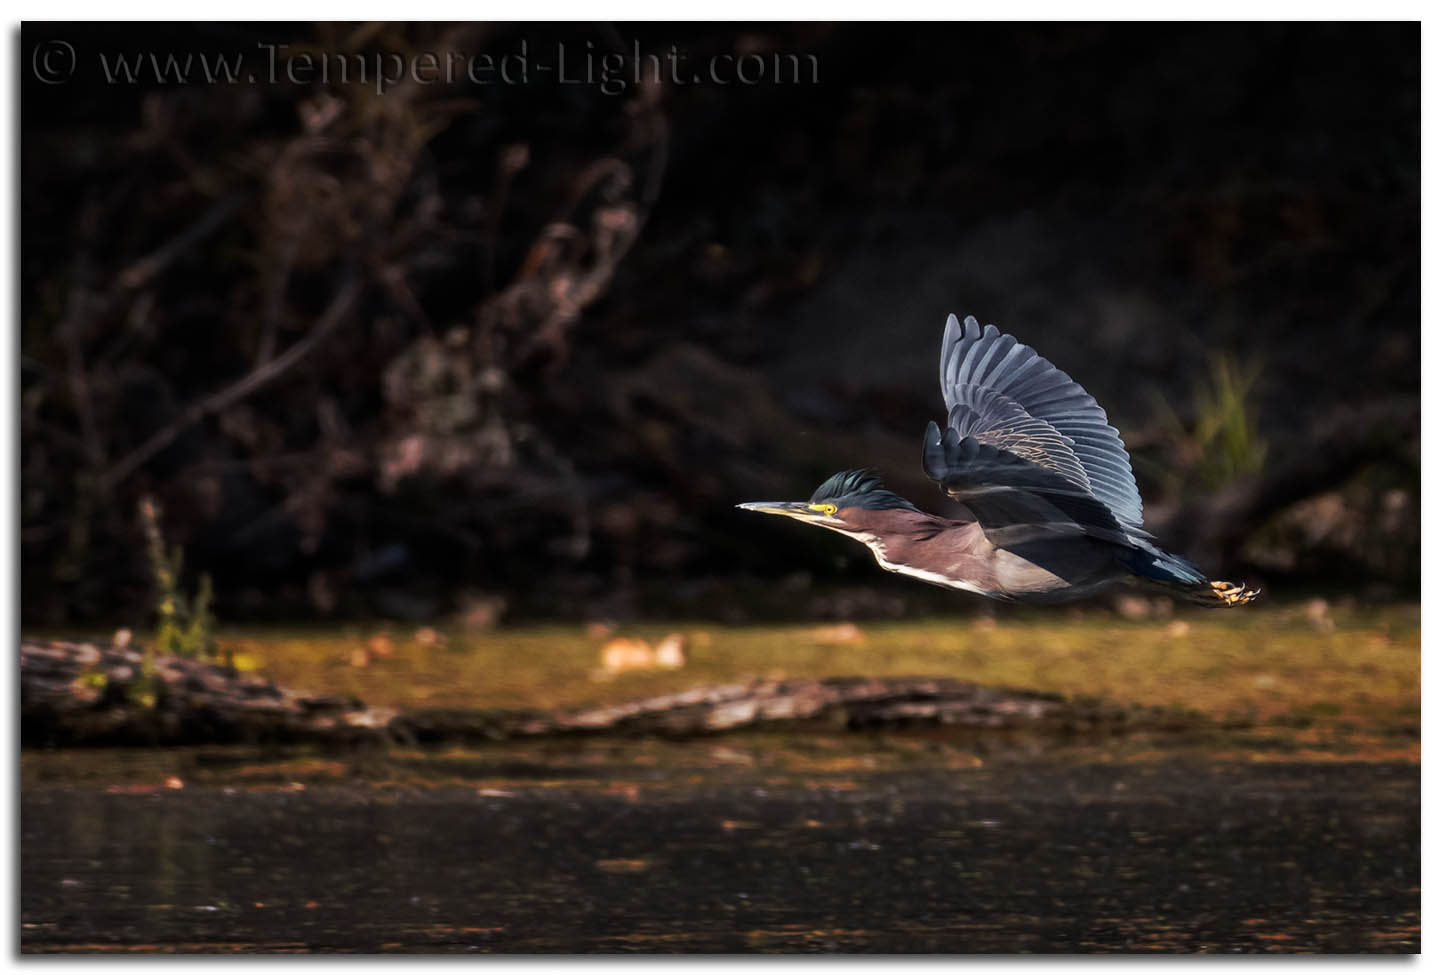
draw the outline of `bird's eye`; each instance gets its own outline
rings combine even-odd
[[[828,516],[834,515],[837,510],[836,504],[822,503],[820,504],[810,504],[808,508]]]

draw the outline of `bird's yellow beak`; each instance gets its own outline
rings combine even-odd
[[[834,523],[835,506],[829,505],[811,504],[807,502],[748,502],[736,505],[738,509],[785,516],[808,522],[813,522],[825,524]]]

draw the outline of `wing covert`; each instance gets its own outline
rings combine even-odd
[[[995,543],[1008,532],[1084,535],[1126,544],[1129,533],[1110,508],[1077,483],[1050,467],[1042,466],[971,436],[961,436],[953,426],[943,431],[932,421],[927,428],[923,446],[923,467],[949,497],[967,506]]]

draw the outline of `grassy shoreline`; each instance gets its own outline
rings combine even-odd
[[[589,707],[748,677],[896,676],[925,674],[1144,706],[1187,708],[1217,720],[1370,725],[1416,724],[1420,719],[1420,610],[1415,605],[1330,613],[1323,625],[1296,608],[1279,607],[1236,613],[1183,612],[1167,620],[1125,621],[1113,616],[1036,615],[1002,622],[948,619],[860,624],[850,631],[818,624],[725,626],[708,623],[643,623],[600,634],[578,625],[524,625],[477,633],[391,624],[322,631],[242,629],[220,631],[220,645],[277,682],[320,692],[352,694],[371,705],[398,707],[523,708]],[[600,653],[610,639],[629,638],[655,642],[675,632],[685,637],[687,661],[684,667],[605,674]]]

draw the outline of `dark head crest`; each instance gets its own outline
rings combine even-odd
[[[842,471],[830,477],[817,488],[810,500],[812,504],[830,502],[842,507],[858,507],[872,509],[907,508],[913,507],[909,502],[883,487],[881,479],[876,473],[865,470]]]

